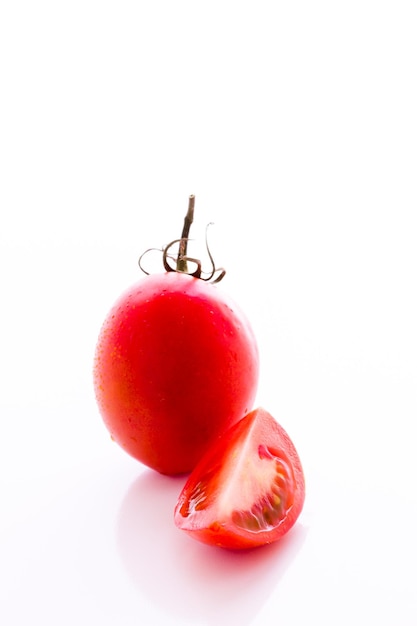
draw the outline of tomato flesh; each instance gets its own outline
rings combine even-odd
[[[109,312],[101,330],[95,355],[94,378],[97,402],[104,421],[114,440],[128,453],[146,465],[164,474],[177,474],[190,472],[206,450],[223,430],[239,420],[252,409],[257,388],[259,365],[258,350],[254,334],[247,319],[234,302],[216,286],[182,273],[173,272],[149,276],[135,284],[120,297]]]
[[[215,445],[206,454],[190,475],[179,497],[174,516],[176,525],[196,539],[209,544],[231,549],[250,548],[274,542],[284,535],[294,524],[302,509],[305,496],[305,485],[303,472],[299,456],[289,436],[273,417],[262,408],[257,408],[223,434]]]

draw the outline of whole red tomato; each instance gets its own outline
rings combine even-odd
[[[126,291],[116,302],[106,318],[100,333],[95,356],[94,379],[96,396],[103,419],[114,440],[128,453],[146,465],[164,474],[177,474],[191,471],[203,454],[225,429],[239,420],[251,410],[257,390],[259,363],[257,344],[249,322],[233,301],[216,286],[179,270],[145,277]]]
[[[294,445],[286,432],[266,410],[257,408],[224,433],[199,462],[190,475],[179,497],[174,516],[176,525],[195,539],[211,545],[233,549],[252,548],[277,541],[294,525],[303,507],[305,496],[305,480],[300,460]]]

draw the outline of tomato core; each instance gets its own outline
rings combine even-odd
[[[282,519],[286,517],[293,503],[294,497],[294,478],[290,467],[279,455],[279,453],[273,453],[264,445],[260,445],[258,449],[259,458],[267,461],[273,465],[275,475],[272,482],[269,486],[266,492],[262,494],[250,509],[241,510],[234,510],[232,514],[232,520],[235,525],[251,532],[255,532],[271,530],[279,525]]]

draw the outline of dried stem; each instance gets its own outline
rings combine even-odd
[[[188,210],[186,215],[184,219],[184,224],[179,245],[179,248],[176,265],[177,271],[184,272],[188,271],[187,261],[184,257],[186,258],[189,233],[193,220],[194,214],[195,196],[190,194],[189,199]]]

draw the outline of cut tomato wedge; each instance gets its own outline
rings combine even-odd
[[[258,407],[223,434],[204,456],[190,475],[179,497],[174,515],[176,525],[192,537],[207,544],[233,549],[252,548],[277,541],[294,525],[303,507],[305,495],[305,480],[300,460],[294,445],[286,432],[267,411]]]

